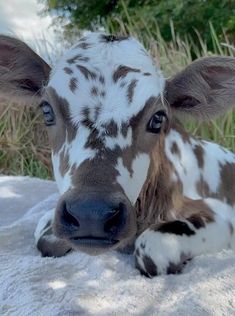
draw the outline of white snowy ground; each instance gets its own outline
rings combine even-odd
[[[58,196],[53,182],[23,177],[9,177],[1,176],[0,181],[0,315],[31,316],[65,316],[86,315],[105,316],[111,315],[166,316],[226,315],[230,316],[235,315],[235,253],[229,251],[213,255],[199,257],[190,262],[182,274],[157,277],[149,280],[141,275],[134,269],[133,257],[112,252],[94,258],[81,253],[71,253],[65,257],[56,259],[48,258],[41,258],[34,245],[33,234],[37,221],[46,210],[55,206]]]

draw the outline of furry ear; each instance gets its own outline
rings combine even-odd
[[[167,81],[165,91],[165,96],[174,114],[187,114],[195,118],[204,119],[209,119],[219,115],[227,111],[235,105],[235,58],[229,57],[210,57],[197,60],[185,68],[184,70],[177,74],[171,79]]]
[[[50,66],[29,47],[24,43],[17,39],[2,35],[0,35],[0,96],[17,102],[31,103],[40,97],[40,92],[44,82],[48,81],[50,70]]]

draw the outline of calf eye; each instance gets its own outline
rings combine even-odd
[[[51,106],[47,101],[43,101],[40,105],[40,108],[41,106],[43,112],[45,125],[48,126],[55,125],[55,115],[53,110]]]
[[[146,129],[148,132],[155,133],[159,133],[163,124],[167,119],[167,117],[166,113],[162,110],[161,110],[157,112],[151,117],[151,118],[148,123]]]

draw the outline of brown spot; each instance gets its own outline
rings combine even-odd
[[[158,101],[157,97],[153,96],[149,97],[145,103],[144,107],[149,107],[153,105],[156,105],[157,103],[157,99]]]
[[[180,159],[181,157],[181,153],[179,148],[176,142],[174,141],[172,144],[171,150],[172,154],[177,155]]]
[[[83,42],[79,43],[77,46],[76,44],[76,48],[80,48],[85,50],[91,47],[91,44],[86,42]]]
[[[196,185],[197,191],[198,192],[200,196],[205,197],[214,197],[216,196],[212,193],[210,191],[208,183],[206,182],[202,176],[201,176],[199,181],[198,181]]]
[[[70,75],[71,73],[72,75],[73,71],[72,69],[68,67],[64,67],[64,71],[65,73]]]
[[[136,205],[136,209],[138,228],[138,234],[148,228],[154,229],[159,226],[159,224],[166,220],[169,213],[173,206],[173,200],[174,190],[178,188],[174,183],[170,182],[171,176],[171,166],[164,155],[160,156],[162,157],[157,157],[154,162],[154,169],[150,170],[148,175],[147,180],[142,189],[137,201]],[[156,148],[156,152],[163,152],[163,143],[159,143],[159,147]]]
[[[228,204],[233,205],[235,204],[235,187],[234,183],[235,175],[235,163],[232,163],[228,162],[224,164],[220,164],[220,173],[221,181],[219,189],[219,195],[221,199],[224,199],[225,198]]]
[[[79,127],[75,126],[74,125],[71,121],[70,119],[69,121],[68,125],[69,124],[66,128],[67,128],[67,139],[68,143],[71,143],[75,138],[77,136],[78,128]]]
[[[137,80],[133,79],[135,80],[132,80],[130,84],[128,86],[127,93],[127,97],[130,104],[133,100],[134,91],[137,84]]]
[[[234,185],[235,173],[235,163],[230,163],[228,162],[224,164],[221,163],[219,164],[220,168],[220,183],[217,192],[212,192],[206,180],[202,176],[196,185],[198,193],[203,197],[209,197],[218,199],[224,201],[230,205],[233,206],[235,205],[235,189]]]
[[[156,276],[158,274],[157,269],[157,267],[153,260],[152,260],[149,256],[145,255],[142,260],[143,260],[143,261],[145,268],[146,272],[151,276]]]
[[[214,221],[214,216],[209,206],[205,203],[203,199],[193,200],[189,198],[183,197],[183,198],[175,208],[174,213],[175,217],[182,217],[186,219],[191,222],[194,226],[194,227],[198,229],[204,227],[206,223],[209,223]]]
[[[121,132],[124,137],[128,136],[127,135],[128,130],[129,126],[129,124],[127,123],[122,123],[121,128]]]
[[[75,66],[78,68],[87,80],[90,79],[94,79],[92,80],[96,79],[97,75],[96,74],[85,67],[81,65],[80,65]]]
[[[98,88],[94,86],[95,87],[92,87],[91,91],[91,95],[96,96],[98,95]]]
[[[100,75],[99,78],[99,82],[104,85],[105,84],[105,80],[104,76]]]
[[[77,62],[77,61],[88,62],[89,60],[89,58],[81,55],[79,54],[77,54],[77,55],[67,60],[67,61],[69,64],[73,64]]]
[[[100,94],[101,97],[104,98],[106,94],[106,92],[105,91],[101,91]]]
[[[205,227],[205,223],[202,217],[195,215],[192,216],[186,219],[197,229],[199,229]]]
[[[114,73],[113,76],[113,81],[116,82],[120,79],[123,78],[125,78],[128,73],[133,72],[137,73],[141,71],[138,69],[132,68],[127,66],[121,65],[120,65]]]
[[[105,126],[106,134],[111,137],[116,137],[118,133],[118,127],[116,123],[112,120],[110,123]]]
[[[72,124],[70,116],[69,104],[67,100],[58,96],[56,90],[51,87],[47,87],[45,92],[45,96],[48,100],[51,105],[52,103],[56,118],[56,126],[52,128],[48,129],[48,134],[50,142],[51,147],[54,154],[58,152],[66,140],[66,133],[68,142],[72,141],[76,136],[77,132],[77,128]]]
[[[182,263],[177,264],[170,262],[168,267],[167,268],[167,274],[177,274],[181,273],[182,270],[184,266],[184,264]]]
[[[203,169],[204,163],[204,150],[202,146],[198,145],[196,145],[193,150],[197,160],[199,168]]]
[[[190,228],[188,224],[183,221],[179,220],[176,220],[172,221],[166,222],[158,226],[157,231],[163,233],[168,233],[176,235],[185,235],[190,236],[195,234],[195,231]]]
[[[69,81],[69,86],[70,90],[74,93],[78,86],[77,87],[77,82],[78,82],[77,78],[71,78],[70,83]]]
[[[147,72],[143,73],[144,76],[151,76],[151,73]]]
[[[103,139],[100,136],[99,138],[99,133],[97,129],[96,128],[92,128],[89,136],[88,137],[87,141],[84,147],[98,150],[102,150],[104,147]]]
[[[178,263],[174,263],[170,262],[168,267],[167,270],[167,274],[177,274],[181,273],[182,270],[187,262],[187,261],[191,260],[192,255],[185,255],[183,252],[180,256],[180,262]]]
[[[130,37],[126,36],[123,36],[119,35],[121,36],[113,35],[107,35],[103,34],[100,36],[101,42],[107,42],[105,43],[112,42],[119,42],[125,40],[126,40]]]
[[[81,112],[81,115],[83,118],[81,122],[84,126],[90,129],[93,129],[94,122],[90,119],[90,109],[88,107],[84,107]]]
[[[141,272],[145,272],[146,273],[148,277],[152,277],[157,275],[158,274],[157,267],[153,260],[149,256],[145,255],[144,255],[142,259],[143,260],[144,268],[145,271],[141,271]]]

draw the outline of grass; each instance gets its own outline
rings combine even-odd
[[[16,175],[27,175],[42,178],[52,178],[52,172],[50,160],[50,151],[44,125],[43,126],[42,118],[37,108],[28,107],[11,104],[2,101],[0,104],[0,173]],[[169,77],[187,65],[195,58],[212,55],[212,52],[208,51],[202,37],[198,34],[200,45],[196,47],[191,39],[187,37],[180,39],[174,31],[174,27],[171,23],[172,33],[172,40],[169,44],[164,41],[161,35],[157,24],[150,30],[146,22],[141,17],[135,21],[128,19],[129,23],[125,24],[117,19],[107,21],[106,30],[113,33],[131,34],[139,39],[151,53],[156,64],[160,64],[165,77]],[[214,141],[235,152],[235,112],[230,112],[221,118],[207,123],[188,122],[186,125],[187,130],[202,138]],[[225,36],[223,40],[224,44],[220,43],[211,24],[211,35],[213,40],[214,46],[213,54],[221,55],[234,56],[235,52]]]
[[[6,104],[3,101],[0,106],[0,173],[16,175],[28,175],[43,178],[51,178],[52,174],[51,170],[50,155],[50,151],[47,137],[44,125],[41,116],[37,108],[28,107],[16,105]]]

